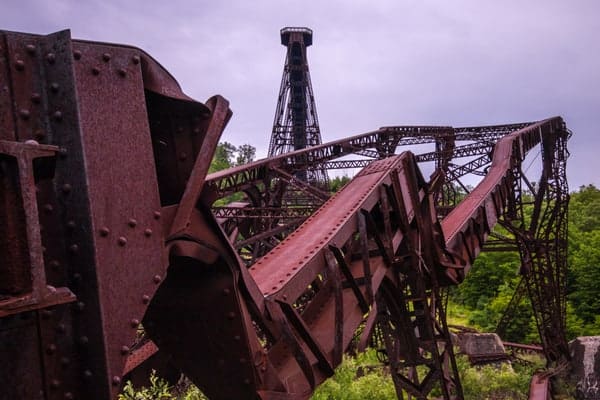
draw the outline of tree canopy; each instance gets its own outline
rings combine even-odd
[[[569,205],[569,237],[567,291],[568,295],[567,314],[567,334],[570,339],[578,336],[600,334],[600,257],[600,191],[593,185],[587,185],[572,193]],[[486,331],[492,331],[501,317],[513,294],[519,280],[518,272],[519,258],[517,253],[483,253],[476,260],[473,267],[464,282],[453,292],[452,301],[465,309],[470,323]],[[536,331],[529,302],[525,299],[513,317],[512,329],[507,330],[505,340],[521,342],[536,341]]]

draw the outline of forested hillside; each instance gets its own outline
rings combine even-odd
[[[600,335],[600,190],[592,185],[587,185],[572,193],[569,208],[569,254],[568,295],[568,310],[567,323],[569,340],[579,335]],[[449,316],[456,321],[467,324],[485,331],[494,331],[496,326],[513,294],[519,279],[519,257],[517,253],[484,253],[478,257],[465,282],[452,293]],[[525,342],[537,342],[537,335],[529,301],[524,299],[503,339],[510,341]]]

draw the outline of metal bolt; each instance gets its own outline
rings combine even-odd
[[[28,120],[30,116],[30,113],[28,109],[21,109],[19,112],[20,115],[23,120]]]
[[[92,70],[92,74],[97,76],[98,74],[99,76],[100,72],[99,68],[95,67],[93,67]]]
[[[115,386],[119,385],[121,382],[121,378],[118,376],[114,376],[112,379],[112,384]]]
[[[111,55],[109,53],[105,53],[102,55],[102,59],[106,62],[107,62],[111,59]]]
[[[156,220],[160,219],[161,215],[162,214],[158,211],[155,211],[154,214],[154,219],[158,219]]]
[[[56,389],[60,387],[60,381],[55,379],[51,380],[51,381],[50,385],[52,389]]]
[[[75,60],[80,60],[82,55],[81,51],[77,50],[76,49],[73,53],[73,56]]]
[[[53,261],[50,261],[49,265],[52,269],[57,270],[60,266],[60,262],[56,260],[51,260]]]
[[[69,251],[73,254],[77,253],[79,250],[79,248],[77,244],[73,244],[69,247]]]
[[[120,350],[120,351],[122,355],[126,355],[129,354],[130,348],[127,346],[123,345]]]
[[[136,55],[132,57],[132,60],[133,64],[137,64],[136,65],[140,63],[140,57]]]
[[[148,304],[150,300],[150,296],[148,295],[144,295],[143,294],[142,299],[143,304]]]
[[[89,338],[86,336],[81,336],[79,340],[79,343],[82,345],[87,345],[89,342]]]
[[[228,288],[223,289],[223,292],[222,292],[224,296],[226,296],[230,294],[230,289]]]
[[[67,357],[62,357],[60,361],[62,366],[66,366],[70,364],[70,359]]]
[[[69,220],[66,225],[67,225],[67,229],[68,228],[71,230],[75,229],[76,226],[75,221],[71,220]]]
[[[100,232],[100,235],[104,237],[109,236],[107,235],[111,232],[110,231],[108,227],[102,227],[99,232]]]
[[[127,243],[127,239],[124,237],[122,236],[118,238],[118,245],[121,246],[125,246]]]
[[[50,84],[50,88],[52,92],[57,93],[60,87],[59,83],[53,82]]]
[[[39,104],[41,101],[41,95],[39,93],[35,92],[31,94],[31,101],[36,104]]]
[[[124,77],[127,75],[127,71],[123,68],[119,69],[118,72],[119,76]]]
[[[72,187],[70,184],[66,183],[62,185],[62,192],[65,194],[71,193]]]
[[[50,344],[46,349],[46,353],[50,355],[54,354],[55,353],[57,348],[55,344]]]
[[[81,302],[77,302],[76,306],[79,311],[83,311],[85,308],[85,303],[80,301]]]
[[[72,400],[74,399],[74,395],[70,392],[66,392],[64,395],[64,399],[67,400]]]
[[[230,312],[227,314],[227,318],[231,320],[235,318],[236,314],[234,312]]]
[[[53,211],[53,206],[50,204],[45,204],[43,208],[46,213],[49,214]]]
[[[154,283],[158,284],[159,283],[160,283],[162,279],[160,275],[155,275],[153,278]]]
[[[63,117],[63,115],[61,111],[55,111],[53,115],[54,120],[57,121],[61,121]]]
[[[15,68],[20,71],[23,71],[25,68],[25,64],[23,60],[17,60],[15,63]]]
[[[187,158],[187,154],[185,152],[181,152],[183,153],[180,153],[179,158],[180,161],[185,161]]]
[[[82,275],[79,273],[74,273],[73,275],[73,279],[78,282],[80,282],[82,279]]]
[[[84,377],[88,379],[92,377],[93,375],[93,373],[89,370],[85,370],[83,373]]]
[[[148,228],[148,230],[147,228],[144,232],[144,234],[146,237],[150,237],[151,236],[153,232],[152,230]]]
[[[138,325],[139,327],[140,321],[137,319],[132,319],[131,322],[131,327],[137,329]]]
[[[129,218],[128,225],[133,228],[134,227],[137,225],[137,220],[136,220],[133,218],[131,218],[130,220]]]
[[[36,50],[35,45],[31,44],[27,44],[29,45],[26,45],[26,51],[30,54],[34,54]]]
[[[56,58],[54,53],[49,53],[46,55],[46,59],[49,64],[54,64]]]

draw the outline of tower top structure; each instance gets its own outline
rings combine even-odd
[[[288,47],[291,41],[300,42],[299,38],[302,38],[301,42],[307,47],[312,45],[312,35],[313,33],[311,29],[304,27],[285,27],[280,30],[281,40],[281,44]]]
[[[269,148],[269,157],[321,144],[321,137],[312,87],[310,77],[306,51],[308,46],[312,45],[313,31],[305,27],[286,27],[280,30],[281,44],[287,47],[286,57],[277,105]],[[328,178],[325,169],[298,172],[296,178],[324,189],[328,187]]]

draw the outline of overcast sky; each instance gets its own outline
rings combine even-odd
[[[590,183],[600,186],[600,0],[534,0],[412,1],[398,0],[340,1],[180,0],[151,1],[81,0],[3,0],[0,10],[0,29],[46,34],[69,27],[74,38],[131,44],[146,50],[174,75],[188,95],[203,101],[215,94],[221,94],[229,100],[235,113],[222,139],[238,145],[248,143],[257,147],[259,157],[266,156],[285,56],[285,48],[280,45],[279,29],[286,26],[305,26],[314,30],[313,45],[307,52],[323,142],[364,132],[388,125],[434,124],[458,126],[495,124],[537,120],[556,115],[563,116],[574,135],[570,143],[569,180],[571,189]]]

